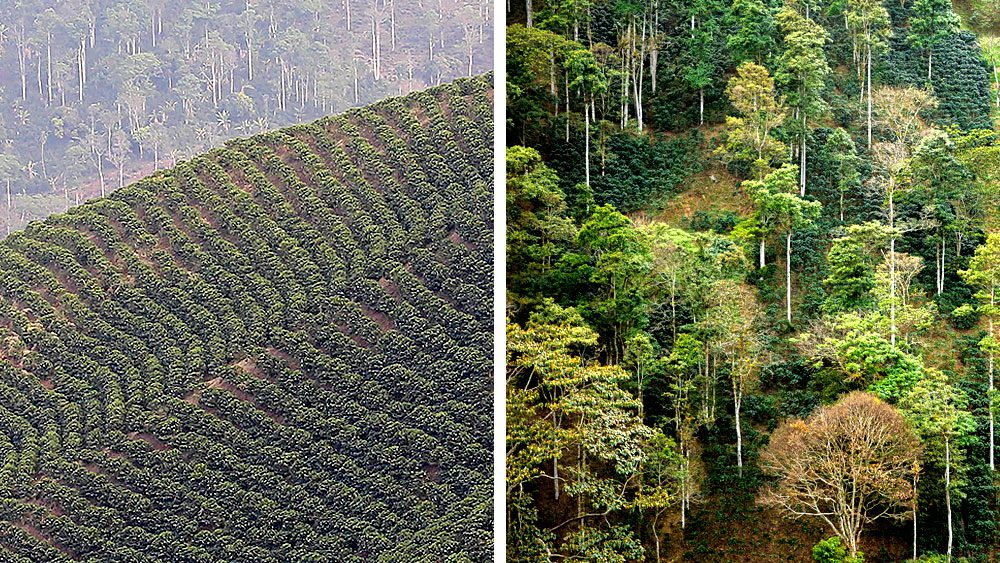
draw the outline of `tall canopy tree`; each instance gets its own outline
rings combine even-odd
[[[570,76],[570,88],[580,93],[583,102],[585,130],[585,184],[590,187],[590,124],[597,118],[591,113],[591,109],[595,104],[595,97],[608,89],[608,81],[604,71],[600,66],[590,50],[578,49],[569,53],[567,57],[566,66]]]
[[[792,323],[791,304],[791,242],[793,233],[806,227],[819,217],[821,206],[819,202],[804,200],[796,195],[798,166],[785,164],[779,169],[771,173],[762,180],[748,180],[743,183],[743,188],[752,198],[757,208],[758,224],[768,225],[771,232],[784,235],[786,251],[786,318],[788,323]],[[763,237],[761,241],[763,254]]]
[[[785,422],[773,432],[769,443],[761,456],[764,469],[778,478],[777,483],[765,491],[762,500],[767,504],[778,507],[791,517],[814,517],[823,521],[846,545],[851,556],[858,556],[860,537],[868,525],[882,518],[905,518],[915,493],[912,486],[912,474],[920,453],[920,442],[899,411],[870,394],[854,391],[830,406],[821,407],[806,419]]]
[[[979,225],[959,223],[955,210],[962,206],[962,202],[972,196],[973,180],[971,173],[957,158],[955,144],[947,133],[940,131],[934,131],[923,139],[915,150],[910,164],[914,197],[918,199],[925,208],[931,211],[932,225],[935,231],[937,262],[937,293],[941,294],[945,288],[947,241],[948,235],[953,234],[960,239],[965,236],[966,231],[975,229]],[[960,253],[960,243],[957,247]]]
[[[951,0],[914,0],[910,10],[910,32],[907,38],[910,43],[924,51],[927,55],[927,80],[929,84],[932,79],[932,66],[934,48],[950,35],[957,32],[960,26],[960,18],[953,12]]]
[[[775,17],[784,36],[783,40],[785,49],[778,59],[778,70],[775,77],[777,82],[783,85],[787,92],[789,106],[794,110],[795,127],[800,138],[799,154],[800,188],[800,196],[805,196],[806,188],[808,121],[819,117],[827,106],[821,94],[825,78],[830,72],[824,49],[829,39],[828,34],[822,26],[787,6]]]
[[[555,173],[543,163],[540,154],[534,149],[513,145],[507,149],[506,205],[507,215],[507,271],[512,281],[522,287],[538,287],[552,269],[562,250],[574,241],[577,229],[570,218],[566,216],[566,204]]]
[[[739,475],[743,475],[743,436],[741,422],[743,400],[746,394],[754,389],[759,382],[759,373],[768,356],[760,325],[764,317],[763,309],[757,300],[756,293],[751,287],[729,279],[722,279],[715,283],[713,289],[713,306],[709,314],[720,321],[724,328],[720,337],[722,352],[727,360],[733,400],[736,436],[736,456]]]
[[[775,18],[769,6],[762,0],[733,0],[729,10],[727,21],[727,27],[736,30],[727,38],[727,46],[730,51],[733,62],[738,65],[744,62],[752,62],[762,65],[768,62],[777,47],[775,39],[776,31]]]
[[[699,93],[699,124],[704,124],[705,102],[705,89],[711,86],[721,73],[721,42],[725,36],[722,29],[722,25],[725,12],[721,0],[692,0],[686,3],[685,25],[687,29],[678,33],[684,33],[682,41],[683,49],[682,59],[683,71],[683,79],[687,86]]]
[[[597,345],[597,337],[575,310],[548,303],[538,308],[524,327],[512,323],[508,325],[508,495],[517,499],[533,481],[551,480],[556,502],[562,489],[571,501],[572,515],[550,530],[559,532],[562,541],[548,547],[549,551],[590,558],[623,550],[635,558],[643,549],[628,526],[609,524],[610,519],[634,509],[654,509],[672,504],[677,482],[666,468],[656,467],[676,457],[671,443],[655,430],[643,424],[638,414],[638,402],[621,387],[630,375],[618,366],[597,365],[584,361],[579,354]],[[531,512],[517,512],[518,502],[511,503],[517,511],[509,517],[509,525],[524,519],[518,529],[535,537],[524,543],[551,542],[556,539],[535,528]],[[589,533],[590,542],[580,542]]]
[[[693,396],[700,383],[699,379],[703,379],[700,368],[705,343],[689,333],[682,333],[676,341],[667,360],[668,371],[671,377],[670,396],[673,407],[673,417],[674,431],[678,438],[680,487],[681,529],[685,528],[687,515],[696,485],[691,457],[696,430],[705,420],[696,406]]]
[[[737,74],[730,79],[726,91],[730,101],[741,117],[726,116],[727,143],[719,149],[722,154],[732,159],[750,163],[759,180],[764,176],[774,162],[778,162],[784,155],[785,145],[771,136],[771,131],[784,120],[786,114],[784,106],[777,97],[774,80],[765,67],[751,62],[746,62],[737,67]]]
[[[891,34],[891,24],[888,12],[884,6],[882,0],[848,0],[845,16],[853,44],[854,57],[859,77],[863,84],[862,90],[862,100],[867,92],[867,147],[871,147],[873,142],[872,131],[872,67],[877,53],[887,47],[887,41]]]
[[[844,223],[844,199],[846,194],[857,191],[861,186],[861,178],[859,170],[861,160],[858,155],[855,144],[849,133],[842,128],[838,128],[827,138],[824,148],[824,152],[829,155],[833,163],[833,172],[836,179],[836,187],[839,198],[839,220]]]
[[[924,439],[928,458],[943,463],[945,504],[947,513],[947,558],[952,558],[954,527],[952,500],[960,492],[961,476],[965,469],[964,458],[960,444],[975,430],[975,422],[967,409],[967,400],[963,393],[950,384],[944,374],[936,370],[930,370],[924,378],[915,385],[910,393],[901,401],[900,406],[918,434]]]
[[[987,319],[988,325],[987,334],[980,342],[980,347],[988,354],[988,374],[989,464],[991,470],[995,470],[995,433],[994,404],[996,392],[995,387],[995,359],[999,346],[995,326],[1000,311],[998,301],[1000,290],[1000,234],[994,232],[988,235],[985,243],[977,248],[969,263],[969,268],[959,272],[964,281],[978,290],[975,295],[980,302],[978,309]]]
[[[641,280],[652,270],[652,259],[649,244],[628,218],[609,205],[597,207],[594,213],[582,226],[577,236],[577,242],[586,254],[590,256],[592,266],[590,281],[596,285],[596,297],[586,307],[587,312],[606,336],[607,353],[611,363],[617,363],[624,350],[624,342],[640,324],[644,315],[644,305]]]

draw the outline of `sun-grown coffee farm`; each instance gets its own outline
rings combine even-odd
[[[462,81],[298,126],[237,141],[13,234],[0,245],[0,559],[7,561],[325,561],[487,558],[492,551],[493,131],[491,76]]]

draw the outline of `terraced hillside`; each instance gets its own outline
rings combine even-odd
[[[320,121],[240,141],[16,233],[0,246],[0,561],[318,562],[322,561],[487,560],[492,554],[492,229],[493,135],[491,75],[396,99]]]

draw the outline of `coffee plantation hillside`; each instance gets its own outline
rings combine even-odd
[[[260,562],[486,560],[492,552],[492,229],[493,137],[491,76],[454,83],[302,125],[238,141],[14,234],[0,244],[0,561]]]

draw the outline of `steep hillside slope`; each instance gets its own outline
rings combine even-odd
[[[444,560],[447,554],[484,561],[492,552],[492,230],[493,138],[491,75],[380,103],[317,122],[241,140],[14,234],[0,248],[0,559],[22,561],[261,561]]]

